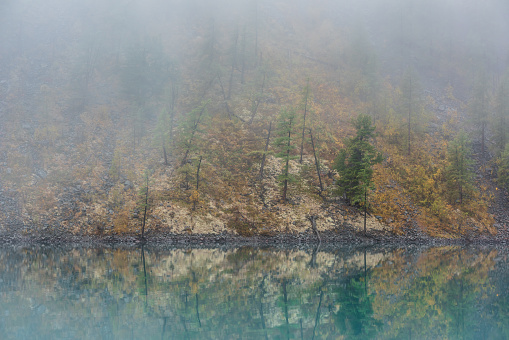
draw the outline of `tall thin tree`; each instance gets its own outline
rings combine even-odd
[[[300,151],[300,158],[299,163],[301,163],[302,165],[303,159],[303,155],[305,136],[306,123],[306,119],[308,111],[308,102],[310,91],[309,83],[309,79],[308,77],[307,82],[307,83],[304,89],[303,94],[302,104],[303,108],[303,116],[302,129],[302,133]]]

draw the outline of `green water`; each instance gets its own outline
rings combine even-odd
[[[0,339],[343,339],[509,339],[509,279],[507,252],[493,249],[449,248],[363,249],[350,248],[327,251],[280,250],[243,248],[225,251],[217,249],[165,250],[151,248],[124,250],[100,249],[0,249]]]

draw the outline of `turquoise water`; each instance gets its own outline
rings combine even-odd
[[[245,248],[224,251],[217,249],[172,250],[150,249],[26,249],[0,248],[0,339],[343,339],[509,339],[509,280],[507,252],[494,249],[466,249],[458,247],[445,248],[361,249],[352,248],[327,251],[280,250]]]

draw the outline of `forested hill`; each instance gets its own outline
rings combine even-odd
[[[508,126],[509,120],[509,41],[504,37],[509,30],[509,4],[502,0],[476,1],[443,0],[281,1],[256,0],[192,1],[123,1],[6,0],[0,6],[0,223],[3,232],[45,233],[54,232],[125,234],[146,232],[209,233],[233,232],[243,235],[305,232],[315,221],[317,230],[338,230],[362,227],[362,214],[367,206],[368,228],[403,234],[418,232],[434,236],[451,237],[507,233],[509,170]]]

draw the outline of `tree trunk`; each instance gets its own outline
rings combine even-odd
[[[133,127],[133,154],[135,154],[136,150],[136,122],[134,122]]]
[[[221,77],[218,73],[218,78],[221,90],[222,91],[223,99],[226,111],[227,111],[228,117],[231,121],[232,117],[232,116],[227,99],[227,98],[222,82]]]
[[[266,276],[264,276],[260,284],[260,291],[261,289],[260,298],[260,303],[259,310],[261,321],[263,331],[264,329],[265,339],[268,340],[268,336],[266,328],[265,318],[263,310],[263,300],[265,293],[265,292],[264,288],[263,288]]]
[[[148,289],[147,278],[146,267],[144,250],[144,246],[142,243],[141,248],[141,253],[143,269],[144,278],[145,294],[145,307],[147,307],[148,301]]]
[[[204,111],[205,111],[206,105],[204,105],[199,114],[197,120],[196,119],[194,126],[193,124],[193,129],[191,133],[191,136],[187,145],[187,148],[182,161],[181,163],[181,167],[182,166],[186,163],[189,152],[193,142],[194,136],[197,130],[198,126],[200,122]]]
[[[460,183],[459,186],[459,193],[460,199],[459,197],[460,205],[462,205],[463,195],[462,189],[462,185]]]
[[[481,135],[482,133],[481,140],[481,161],[484,165],[485,153],[485,135],[486,123],[483,121],[481,124]],[[483,117],[482,119],[484,119]]]
[[[196,302],[196,306],[195,306],[197,318],[199,326],[200,329],[202,326],[200,317],[199,312],[199,306],[198,293],[195,294]]]
[[[320,196],[323,191],[323,187],[321,177],[319,163],[316,152],[313,138],[312,131],[310,128],[309,130],[312,146],[315,162],[316,169],[319,180],[320,190]]]
[[[251,113],[251,117],[249,123],[250,124],[252,124],[253,121],[257,112],[261,100],[261,96],[262,96],[264,91],[265,81],[266,76],[264,72],[263,77],[263,79],[261,89],[261,94],[257,96],[253,103]]]
[[[144,239],[144,233],[146,220],[148,204],[149,182],[148,184],[148,175],[147,173],[146,180],[146,194],[144,208],[144,214],[143,218],[141,234],[141,238]]]
[[[173,131],[174,127],[175,107],[178,94],[178,87],[173,82],[172,87],[172,89],[170,107],[170,120],[169,135],[170,141],[173,145]]]
[[[288,185],[289,165],[290,152],[291,132],[291,125],[290,123],[290,128],[288,132],[288,137],[287,152],[286,159],[285,172],[285,176],[283,192],[283,202],[286,202],[287,200],[287,189]]]
[[[232,64],[230,75],[228,87],[227,99],[229,100],[231,97],[231,92],[233,81],[234,70],[235,66]]]
[[[168,164],[167,155],[166,149],[164,143],[164,141],[162,146],[164,158],[164,163],[167,167]]]
[[[314,340],[316,332],[317,327],[319,323],[320,317],[320,312],[323,296],[324,295],[323,291],[323,287],[320,287],[320,291],[319,302],[316,313],[315,320],[314,328],[313,329],[312,340]]]
[[[411,124],[412,106],[412,79],[410,76],[410,93],[409,104],[408,123],[408,155],[412,154],[411,153]]]
[[[320,244],[321,242],[321,238],[316,226],[316,222],[317,216],[313,215],[307,217],[308,219],[311,223],[312,229],[313,231],[316,235],[319,241]]]
[[[286,326],[287,339],[289,339],[289,322],[288,303],[287,284],[287,279],[283,279],[282,285],[283,289],[283,299],[285,308],[284,309],[285,314]]]
[[[367,295],[367,263],[366,248],[364,248],[364,280],[365,296],[367,297],[368,293]]]
[[[261,180],[263,179],[264,163],[265,165],[266,153],[268,152],[268,148],[270,139],[272,122],[270,122],[269,127],[268,134],[265,147],[264,152],[262,156],[261,164],[260,168],[259,179]]]
[[[364,236],[368,235],[367,234],[367,188],[365,188],[365,192],[364,209]]]
[[[303,160],[303,153],[304,141],[306,124],[307,108],[308,99],[309,91],[309,78],[307,81],[305,96],[305,101],[303,118],[303,122],[302,135],[300,153],[300,158],[299,163],[302,164]]]
[[[202,159],[202,156],[200,156],[200,157],[197,169],[196,180],[196,190],[198,193],[199,187],[200,178],[199,176]],[[196,198],[193,203],[193,212],[196,208],[196,206],[198,199]]]

